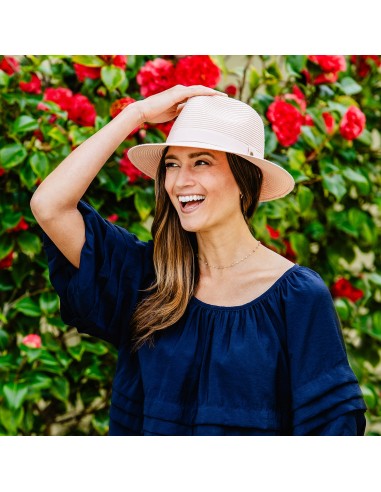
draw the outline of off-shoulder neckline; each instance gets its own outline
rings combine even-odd
[[[270,294],[279,284],[283,280],[289,275],[297,270],[303,267],[297,263],[296,263],[283,273],[267,290],[260,295],[254,299],[246,303],[241,305],[231,306],[222,306],[210,304],[203,301],[194,296],[191,297],[190,304],[214,310],[226,311],[230,311],[246,309],[254,305],[262,300]]]

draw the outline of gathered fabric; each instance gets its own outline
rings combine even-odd
[[[153,241],[144,242],[125,229],[104,219],[92,206],[82,200],[77,204],[86,226],[86,240],[81,252],[79,269],[71,264],[43,231],[43,244],[47,256],[50,280],[60,298],[60,313],[63,321],[80,332],[97,337],[113,344],[118,350],[118,359],[113,382],[110,412],[109,435],[364,435],[366,424],[365,413],[367,409],[358,381],[349,363],[340,323],[330,292],[320,275],[310,268],[295,263],[265,292],[254,300],[239,306],[217,306],[208,304],[193,296],[182,318],[169,328],[155,333],[154,348],[145,343],[135,354],[130,352],[130,320],[144,289],[154,282]]]

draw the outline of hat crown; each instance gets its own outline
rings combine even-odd
[[[236,151],[234,143],[240,144],[240,148],[247,148],[247,155],[253,155],[263,158],[264,154],[264,125],[262,120],[258,113],[248,105],[238,100],[224,96],[215,95],[211,96],[196,96],[189,98],[173,125],[166,142],[168,145],[173,144],[180,140],[184,142],[184,135],[187,135],[187,130],[197,130],[201,136],[204,129],[204,136],[208,135],[207,132],[212,132],[218,134],[217,139],[223,144],[231,143],[231,152]],[[192,140],[191,136],[193,132],[188,132],[190,142]],[[209,143],[207,139],[205,143]]]

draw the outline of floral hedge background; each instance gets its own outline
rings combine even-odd
[[[287,56],[179,56],[163,55],[29,56],[0,56],[0,435],[107,434],[109,401],[117,354],[113,346],[76,332],[75,327],[64,325],[59,315],[59,300],[49,281],[46,258],[42,248],[41,231],[30,210],[30,198],[40,183],[72,150],[110,121],[127,105],[177,84],[201,84],[216,88],[253,106],[261,115],[265,124],[266,142],[265,156],[287,169],[297,182],[294,191],[281,200],[261,204],[252,220],[256,236],[263,244],[293,261],[312,268],[322,276],[330,290],[340,317],[350,363],[359,380],[367,405],[367,435],[381,435],[381,370],[380,353],[381,331],[381,143],[380,130],[381,102],[381,55],[325,56],[321,55]],[[155,204],[153,180],[136,169],[127,158],[127,149],[138,143],[151,143],[164,141],[173,122],[155,125],[144,124],[134,130],[117,149],[91,184],[84,198],[108,220],[128,229],[143,240],[151,239],[150,228]]]

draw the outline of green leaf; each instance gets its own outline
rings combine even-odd
[[[304,259],[307,259],[309,255],[309,242],[305,236],[305,235],[300,233],[294,232],[292,232],[289,237],[290,239],[290,243],[293,250],[294,250],[298,257],[300,257]]]
[[[340,88],[342,89],[345,94],[349,95],[356,94],[362,91],[362,87],[353,79],[350,77],[343,77],[345,78],[341,79],[339,83],[337,83]]]
[[[11,209],[4,211],[1,218],[1,222],[4,229],[11,229],[17,226],[22,216],[22,212],[16,212]]]
[[[152,196],[145,190],[138,190],[134,197],[134,203],[142,221],[145,221],[154,207],[154,203],[152,201]]]
[[[31,117],[27,115],[20,115],[15,121],[13,125],[13,132],[17,134],[33,131],[39,128],[38,121]]]
[[[129,231],[137,236],[139,240],[147,242],[148,241],[152,239],[152,235],[151,234],[144,226],[139,223],[134,222],[130,225],[128,229]]]
[[[338,174],[334,175],[324,175],[322,181],[323,187],[336,197],[339,202],[343,196],[347,193],[347,189],[344,180],[342,176]]]
[[[105,376],[101,369],[101,367],[97,364],[93,364],[85,369],[84,374],[88,379],[91,379],[101,381],[105,379]]]
[[[23,407],[19,408],[16,410],[12,410],[7,408],[3,406],[0,406],[0,422],[7,431],[9,435],[17,435],[17,430],[21,423],[23,419],[24,415],[24,411]]]
[[[103,61],[100,57],[93,55],[76,55],[72,57],[72,61],[73,63],[77,63],[88,67],[101,67],[105,65],[105,61]]]
[[[7,256],[14,248],[14,242],[10,236],[4,234],[0,236],[0,260],[1,260]]]
[[[5,350],[8,344],[9,340],[9,335],[4,330],[0,329],[0,351],[1,351]]]
[[[317,150],[322,143],[322,137],[314,129],[307,125],[302,125],[302,131],[301,135],[304,142],[314,149]]]
[[[68,139],[66,134],[65,134],[56,127],[52,127],[47,134],[47,136],[58,142],[63,144],[67,144],[68,143]]]
[[[314,200],[314,195],[312,191],[307,187],[302,185],[298,187],[297,196],[298,201],[301,214],[304,215],[304,213],[308,213],[309,212]]]
[[[265,126],[265,147],[264,152],[265,156],[267,156],[272,153],[274,152],[277,147],[278,143],[278,141],[275,134],[271,129],[269,126]]]
[[[249,83],[249,87],[251,91],[253,91],[258,87],[260,80],[260,76],[254,66],[252,66],[251,65],[248,79]]]
[[[84,348],[84,350],[93,353],[97,355],[103,355],[107,353],[108,353],[108,349],[103,343],[99,342],[91,342],[84,340],[81,342]]]
[[[10,78],[8,74],[2,70],[0,70],[0,86],[7,87],[8,87]]]
[[[334,300],[334,302],[335,306],[341,320],[346,320],[349,318],[350,310],[349,304],[347,300],[343,298],[338,298]]]
[[[16,143],[14,144],[10,144],[3,147],[0,151],[0,162],[1,166],[5,169],[10,169],[16,166],[24,161],[27,156],[27,152],[24,146],[20,144]]]
[[[362,143],[367,146],[371,146],[372,144],[372,135],[370,131],[365,128],[362,132],[356,139],[358,141]]]
[[[17,241],[23,253],[33,255],[37,254],[41,251],[42,247],[41,240],[39,236],[28,231],[23,231],[18,234]]]
[[[51,394],[57,399],[65,403],[66,403],[69,397],[70,388],[69,387],[69,383],[65,378],[61,377],[57,377],[52,380],[52,382],[50,390]]]
[[[298,74],[305,68],[307,60],[307,56],[305,55],[290,55],[286,56],[286,62],[292,70],[294,72]]]
[[[14,303],[13,307],[16,311],[21,312],[26,315],[28,316],[35,317],[40,317],[42,313],[41,312],[39,305],[30,298],[24,298]]]
[[[300,170],[303,164],[305,163],[306,159],[305,154],[303,150],[298,150],[291,147],[287,149],[287,153],[289,161],[289,164],[292,169]]]
[[[52,314],[56,312],[58,310],[59,306],[59,299],[57,295],[57,294],[50,292],[45,292],[40,295],[39,300],[39,304],[41,309],[43,313],[48,314]]]
[[[360,386],[364,400],[366,405],[369,409],[373,409],[377,407],[378,403],[378,400],[377,393],[374,388],[373,385],[367,384],[362,384]]]
[[[381,287],[381,275],[377,273],[370,273],[366,275],[366,278],[372,283],[380,287]]]
[[[81,361],[83,353],[84,353],[85,349],[81,342],[79,344],[67,347],[67,350],[69,353],[75,360],[80,361]]]
[[[119,67],[113,66],[104,66],[101,70],[101,77],[102,81],[110,92],[114,91],[117,88],[123,84],[126,80],[126,75],[123,69]]]
[[[22,183],[26,188],[31,189],[36,183],[38,179],[38,178],[34,173],[31,167],[29,162],[27,161],[24,165],[19,168],[18,172]]]
[[[36,175],[43,181],[48,175],[50,173],[49,162],[47,155],[43,152],[38,151],[33,153],[29,159],[30,164],[32,169]]]
[[[91,423],[94,428],[98,434],[105,435],[108,433],[109,429],[109,416],[108,412],[104,411],[97,411],[92,417]]]
[[[39,359],[40,364],[39,366],[39,370],[41,371],[45,371],[50,372],[56,374],[61,374],[62,372],[62,368],[61,364],[59,364],[57,360],[53,355],[46,351],[43,351]]]
[[[92,127],[82,127],[72,126],[70,129],[69,133],[69,137],[72,142],[72,145],[77,146],[84,142],[86,140],[95,133]]]
[[[8,383],[3,386],[3,390],[6,403],[7,401],[8,407],[12,410],[16,410],[20,408],[28,392],[28,388],[24,384],[14,383]]]

